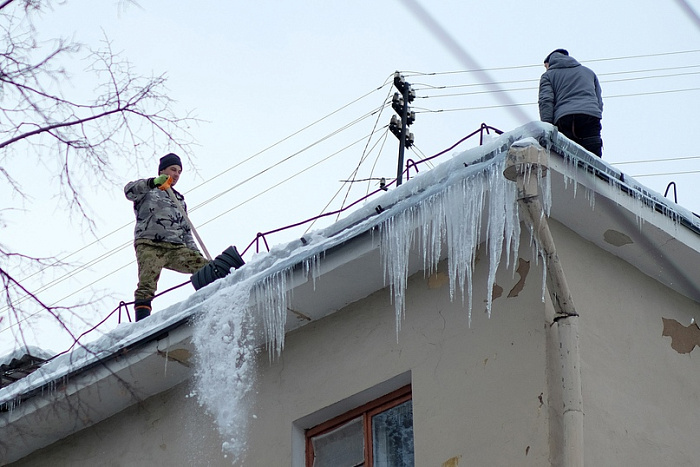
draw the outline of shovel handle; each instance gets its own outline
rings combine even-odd
[[[206,258],[210,261],[212,261],[212,258],[209,253],[191,221],[182,205],[179,201],[170,187],[167,187],[165,190],[168,194],[170,198],[174,203],[187,222],[190,228],[202,249],[205,254]]]

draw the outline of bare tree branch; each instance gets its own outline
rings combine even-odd
[[[74,41],[58,38],[49,43],[40,43],[31,17],[37,13],[50,14],[51,0],[0,0],[0,165],[0,176],[11,193],[29,203],[29,195],[13,175],[9,162],[18,157],[35,159],[38,165],[44,165],[57,176],[59,182],[48,188],[57,191],[59,207],[94,231],[94,224],[86,192],[80,181],[88,174],[111,183],[112,167],[126,163],[133,165],[141,164],[166,150],[177,151],[188,157],[194,141],[187,128],[197,120],[189,114],[183,116],[175,113],[174,102],[167,93],[165,75],[145,76],[136,72],[129,60],[113,50],[112,43],[105,37],[99,49],[91,50]],[[41,258],[13,250],[10,244],[0,247],[0,275],[6,309],[0,309],[0,321],[6,326],[25,322],[26,318],[38,312],[49,316],[67,332],[76,345],[80,339],[62,315],[78,304],[61,307],[49,306],[41,298],[26,287],[13,271],[39,270],[44,271],[62,267],[62,263],[52,258]],[[92,77],[95,90],[90,98],[76,97],[64,91],[71,75],[64,67],[85,51],[90,64],[86,70],[78,70],[82,79],[87,75]],[[0,213],[12,207],[8,198],[0,201]],[[21,341],[26,341],[24,333],[20,328],[16,334]]]

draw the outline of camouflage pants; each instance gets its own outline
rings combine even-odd
[[[138,269],[138,285],[134,295],[136,300],[150,300],[154,296],[162,269],[164,268],[178,272],[192,274],[210,262],[197,251],[193,250],[182,244],[175,244],[167,242],[156,242],[144,239],[137,239],[135,243],[136,254]]]

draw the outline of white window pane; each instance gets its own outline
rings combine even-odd
[[[372,417],[373,457],[375,467],[414,467],[414,443],[413,432],[412,401],[410,400]]]
[[[334,430],[312,438],[312,442],[314,451],[314,467],[354,467],[364,465],[364,441],[362,417],[359,417]]]

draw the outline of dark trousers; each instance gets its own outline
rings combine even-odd
[[[581,114],[571,114],[560,118],[555,124],[560,132],[570,139],[584,147],[584,148],[602,158],[602,149],[601,126],[600,119],[589,115]]]

